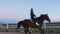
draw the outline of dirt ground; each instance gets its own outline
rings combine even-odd
[[[0,32],[0,34],[23,34],[25,33],[15,32]],[[47,34],[60,34],[60,33],[44,33]],[[41,34],[39,33],[31,33],[34,34]]]

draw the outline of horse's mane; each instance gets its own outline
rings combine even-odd
[[[37,19],[41,19],[43,16],[47,16],[47,14],[42,14],[38,17],[37,18]]]

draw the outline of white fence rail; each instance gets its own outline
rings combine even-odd
[[[7,28],[5,29],[12,28],[16,28],[18,26],[15,24],[0,24],[0,28]],[[56,23],[52,24],[46,24],[42,27],[45,28],[60,28],[60,24],[56,24],[58,23],[54,24]]]

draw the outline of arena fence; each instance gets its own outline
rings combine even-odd
[[[60,23],[44,23],[43,26],[44,29],[50,28],[54,29],[55,28],[60,28]],[[0,28],[3,29],[9,30],[11,28],[17,28],[17,23],[15,24],[10,24],[6,23],[8,24],[0,24]],[[24,27],[21,26],[20,28],[22,29]],[[60,31],[60,30],[59,29],[59,31]]]

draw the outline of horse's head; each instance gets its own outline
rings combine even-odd
[[[48,15],[49,14],[42,14],[39,18],[39,19],[46,20],[49,22],[51,21]]]

